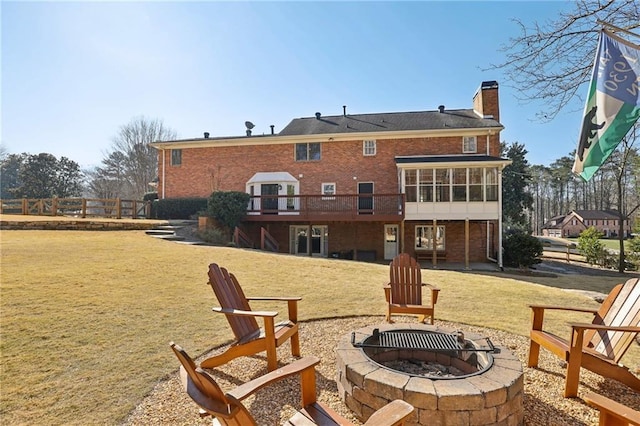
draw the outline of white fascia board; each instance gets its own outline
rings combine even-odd
[[[511,160],[490,160],[486,161],[445,161],[441,162],[435,161],[426,162],[422,161],[413,163],[409,162],[400,163],[396,163],[397,169],[429,168],[453,168],[463,166],[474,166],[481,167],[493,166],[503,168],[511,164]]]
[[[398,139],[422,137],[446,137],[488,135],[498,134],[504,127],[498,127],[491,127],[460,129],[411,130],[403,131],[368,132],[339,133],[331,134],[295,135],[280,136],[276,135],[249,137],[225,138],[201,138],[189,140],[169,141],[156,141],[148,145],[158,150],[169,149],[179,149],[239,146],[268,145],[319,142],[332,142],[371,139]]]

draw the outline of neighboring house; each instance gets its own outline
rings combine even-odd
[[[247,121],[247,136],[204,138],[157,142],[150,144],[159,151],[159,173],[158,190],[160,198],[207,197],[214,191],[243,191],[252,195],[241,230],[256,242],[266,232],[278,242],[278,251],[287,253],[375,260],[391,259],[400,252],[407,252],[423,260],[472,263],[496,260],[501,267],[502,200],[501,195],[501,171],[511,161],[500,157],[500,132],[503,128],[499,121],[498,83],[484,81],[473,98],[473,108],[447,110],[443,105],[434,111],[358,114],[348,114],[345,105],[341,114],[325,116],[318,112],[314,117],[294,119],[279,133],[252,135],[252,124]]]
[[[550,219],[542,228],[542,232],[544,236],[548,236],[564,238],[568,237],[571,238],[578,237],[580,233],[590,227],[594,227],[599,231],[607,238],[617,238],[619,231],[619,213],[615,210],[573,210],[569,214],[557,216]],[[626,216],[623,223],[624,229],[624,236],[628,238],[631,234],[630,220]]]

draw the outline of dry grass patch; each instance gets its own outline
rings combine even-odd
[[[207,282],[207,265],[214,261],[236,274],[247,295],[300,295],[299,315],[301,320],[379,314],[385,309],[382,285],[388,278],[388,266],[330,259],[305,258],[226,248],[181,245],[148,237],[141,231],[93,232],[81,231],[3,231],[1,235],[2,298],[0,302],[2,383],[0,414],[6,424],[112,424],[120,422],[158,382],[177,369],[177,363],[167,344],[174,339],[196,356],[230,340],[232,335],[224,317],[210,311],[217,302]],[[595,302],[583,296],[512,278],[459,272],[424,270],[425,279],[443,288],[436,310],[437,319],[496,328],[520,334],[528,333],[530,315],[526,303],[543,303],[597,306]],[[276,309],[285,314],[286,305],[254,304],[254,309]],[[603,293],[622,279],[601,279]],[[626,357],[637,365],[640,358],[635,349]],[[558,331],[567,334],[565,319],[558,322]],[[571,280],[577,287],[583,281],[572,276]]]

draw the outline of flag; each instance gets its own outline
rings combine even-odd
[[[601,33],[594,63],[573,168],[573,172],[588,181],[608,158],[635,123],[640,115],[640,47],[629,42],[604,29]]]

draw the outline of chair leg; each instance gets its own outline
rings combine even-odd
[[[299,357],[300,355],[300,345],[299,334],[297,331],[296,333],[292,335],[290,339],[291,349],[292,356]]]
[[[578,329],[574,328],[570,345],[569,360],[568,358],[564,396],[567,397],[576,397],[579,383],[579,378],[582,359],[582,353],[584,329]]]
[[[530,345],[528,361],[528,367],[537,367],[538,365],[539,355],[540,349],[540,345],[532,340],[530,340]]]

